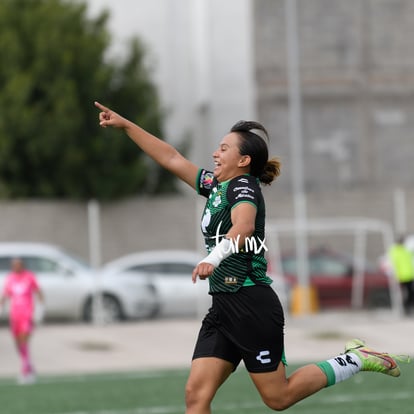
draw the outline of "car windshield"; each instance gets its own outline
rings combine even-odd
[[[50,252],[38,251],[32,251],[12,253],[6,253],[0,257],[0,273],[6,273],[10,271],[10,263],[13,257],[21,257],[24,261],[26,267],[35,272],[56,272],[60,269],[71,269],[77,272],[90,272],[91,268],[84,260],[71,253],[70,253],[63,249],[57,249]]]
[[[90,265],[83,259],[75,255],[64,250],[60,250],[62,254],[66,259],[70,261],[77,267],[81,270],[86,271],[90,271],[91,269]]]

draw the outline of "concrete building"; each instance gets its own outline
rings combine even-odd
[[[406,0],[297,0],[302,113],[304,185],[308,204],[308,218],[369,217],[393,224],[395,232],[414,231],[414,176],[410,168],[414,155],[414,45],[412,41],[414,28],[414,2]],[[167,140],[175,143],[189,136],[193,144],[191,158],[200,165],[211,166],[211,154],[223,134],[239,119],[257,119],[266,125],[272,138],[271,153],[282,158],[282,177],[266,191],[268,217],[272,219],[293,218],[291,145],[288,118],[289,69],[287,64],[285,0],[88,0],[90,15],[96,15],[104,7],[111,11],[109,27],[115,39],[109,54],[122,57],[128,37],[138,35],[148,46],[148,60],[164,106],[167,111],[166,128]],[[102,206],[102,256],[104,261],[132,251],[156,248],[195,248],[201,239],[197,231],[199,207],[196,201],[189,202],[185,194],[167,199],[131,199]],[[69,202],[3,203],[0,207],[0,226],[3,240],[22,239],[47,241],[61,245],[88,259],[87,206]],[[383,253],[383,246],[376,240],[369,247],[371,258]],[[349,252],[353,247],[342,240],[338,245]],[[193,205],[194,213],[185,209]]]
[[[353,189],[406,187],[413,188],[414,178],[409,166],[414,156],[413,116],[414,112],[414,45],[410,40],[414,30],[414,2],[407,0],[298,0],[298,29],[303,117],[304,165],[307,191],[324,191],[338,189]],[[285,0],[255,0],[254,5],[254,39],[257,106],[258,117],[272,132],[275,153],[280,153],[283,159],[289,159],[289,134],[287,123],[288,69],[286,59],[286,21],[284,9]],[[284,179],[291,174],[288,166],[284,170]]]

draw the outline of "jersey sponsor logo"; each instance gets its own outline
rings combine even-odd
[[[239,193],[235,198],[237,200],[242,198],[243,199],[249,199],[253,200],[255,199],[254,196],[251,195],[247,193],[241,192],[243,193]]]
[[[258,355],[256,357],[257,360],[261,362],[259,363],[266,364],[267,364],[271,362],[271,358],[264,358],[270,355],[270,351],[268,350],[263,350],[265,351],[260,351]]]
[[[225,276],[225,284],[236,285],[238,280],[238,278],[233,276]]]
[[[244,199],[256,200],[255,199],[255,189],[248,186],[238,186],[240,187],[235,187],[233,190],[234,193],[239,193],[235,196],[235,200]]]
[[[241,178],[237,180],[239,182],[248,184],[249,182],[250,181],[246,178]]]
[[[233,192],[239,192],[237,191],[244,192],[251,192],[255,193],[255,190],[253,188],[246,186],[242,186],[244,187],[235,187],[233,190]]]

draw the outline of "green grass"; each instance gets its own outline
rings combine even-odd
[[[184,388],[188,371],[165,371],[120,373],[78,376],[50,377],[40,377],[37,384],[24,386],[16,385],[14,380],[0,380],[1,414],[184,414]],[[396,379],[380,374],[362,373],[347,381],[324,390],[299,403],[287,411],[292,414],[380,414],[385,413],[412,414],[414,409],[414,367],[410,365],[402,365],[402,376]],[[220,389],[213,404],[213,413],[222,414],[263,414],[273,412],[263,405],[245,370],[240,367]],[[289,371],[294,370],[296,366],[290,366]]]

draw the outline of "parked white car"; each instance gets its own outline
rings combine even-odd
[[[202,258],[197,252],[185,250],[153,250],[127,255],[106,264],[102,269],[103,278],[110,278],[118,280],[119,285],[126,285],[135,290],[144,282],[151,286],[151,294],[157,305],[152,316],[166,317],[201,316],[207,311],[211,303],[211,297],[208,293],[208,282],[199,280],[193,285],[191,277],[193,269]]]
[[[121,280],[101,276],[101,272],[94,272],[88,265],[57,246],[40,243],[12,242],[14,243],[0,243],[0,288],[1,290],[6,276],[10,271],[10,262],[13,257],[23,258],[26,267],[34,272],[43,291],[45,298],[45,319],[92,320],[94,310],[99,309],[99,315],[102,321],[107,322],[128,318],[147,318],[153,314],[157,304],[154,300],[152,293],[152,287],[143,280],[132,287],[127,281],[123,284]],[[100,302],[93,302],[93,298],[100,298]],[[92,303],[99,303],[100,307],[95,307]]]

